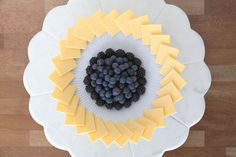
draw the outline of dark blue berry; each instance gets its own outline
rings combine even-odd
[[[100,78],[96,80],[96,84],[100,84],[99,85],[103,83],[102,79]]]
[[[91,80],[91,85],[92,87],[96,87],[97,85],[95,80],[93,80],[92,82]]]
[[[93,64],[92,67],[93,70],[97,70],[97,66],[98,68],[97,64]]]
[[[135,71],[139,70],[138,69],[138,66],[136,65],[132,65],[131,68]]]
[[[121,91],[120,89],[116,87],[116,89],[115,87],[112,91],[112,95],[115,96],[119,95]]]
[[[104,65],[105,62],[104,59],[98,59],[97,62],[98,65]]]

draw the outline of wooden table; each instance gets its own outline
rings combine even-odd
[[[206,96],[206,111],[202,120],[195,126],[191,129],[189,138],[185,144],[179,149],[165,153],[164,157],[236,157],[236,0],[166,0],[170,3],[179,6],[188,13],[192,28],[201,34],[205,42],[206,48],[206,61],[209,66],[212,73],[213,82],[210,90]],[[42,127],[32,120],[28,110],[28,103],[29,97],[23,86],[22,79],[24,68],[28,62],[27,53],[27,49],[28,43],[32,36],[41,29],[42,22],[45,15],[50,9],[57,5],[64,4],[66,0],[0,0],[0,98],[0,157],[50,157],[54,156],[59,157],[69,157],[69,153],[57,149],[51,146],[46,140],[42,131]]]

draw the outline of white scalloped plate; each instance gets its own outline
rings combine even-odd
[[[67,5],[57,7],[51,10],[45,18],[43,25],[42,31],[35,35],[29,43],[28,52],[28,56],[30,61],[25,70],[23,79],[25,87],[31,97],[29,103],[29,109],[32,116],[36,122],[43,126],[46,137],[51,144],[60,149],[67,150],[74,157],[93,156],[100,157],[108,157],[112,156],[117,157],[123,156],[130,157],[160,157],[167,151],[175,149],[179,147],[184,143],[188,136],[189,129],[201,119],[205,110],[205,103],[204,96],[210,86],[211,80],[210,72],[206,64],[204,63],[205,49],[203,41],[199,34],[192,30],[188,19],[186,15],[182,10],[175,6],[166,4],[163,0],[121,0],[117,1],[107,0],[69,0]],[[67,28],[74,26],[77,18],[81,16],[88,17],[97,11],[101,10],[106,13],[115,8],[119,13],[131,8],[137,16],[144,15],[148,15],[153,23],[159,23],[163,25],[163,30],[164,34],[170,34],[172,38],[172,46],[180,49],[180,54],[178,60],[185,64],[186,66],[183,76],[188,83],[181,91],[184,99],[176,104],[177,112],[176,114],[166,119],[166,127],[162,129],[158,129],[155,133],[151,141],[147,142],[143,140],[137,145],[129,144],[122,149],[112,145],[107,149],[100,141],[94,144],[89,141],[86,135],[82,135],[78,136],[74,128],[64,125],[64,115],[55,111],[56,102],[49,97],[53,87],[47,79],[53,68],[50,62],[51,58],[59,53],[57,42],[66,37],[66,32]]]

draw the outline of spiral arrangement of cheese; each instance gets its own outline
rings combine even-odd
[[[186,83],[180,74],[184,71],[185,66],[177,60],[179,50],[170,46],[171,41],[170,36],[161,34],[162,30],[162,26],[159,24],[150,24],[148,16],[144,16],[136,17],[133,12],[129,10],[121,14],[114,10],[105,15],[100,11],[99,11],[89,18],[79,18],[74,28],[68,28],[67,38],[59,42],[60,52],[56,57],[52,58],[52,63],[56,70],[49,76],[49,80],[54,84],[55,88],[52,94],[52,98],[58,101],[57,111],[65,113],[65,124],[68,125],[75,126],[78,134],[87,134],[89,139],[93,142],[100,140],[107,146],[113,143],[117,144],[119,147],[123,147],[127,142],[138,143],[140,138],[147,140],[150,140],[155,129],[165,127],[165,118],[175,113],[176,113],[175,104],[182,99],[180,89],[183,88]],[[153,100],[152,108],[145,110],[143,115],[135,120],[129,120],[125,123],[108,121],[104,121],[92,113],[87,111],[80,102],[79,97],[75,95],[76,87],[72,85],[72,81],[75,77],[72,72],[77,66],[75,60],[80,58],[84,48],[86,50],[87,43],[92,41],[96,37],[98,38],[107,32],[109,35],[113,36],[120,32],[122,32],[125,36],[132,35],[135,40],[142,40],[143,45],[147,45],[150,46],[150,53],[156,57],[156,63],[161,65],[160,73],[164,78],[160,81],[161,87],[157,92],[157,99]]]

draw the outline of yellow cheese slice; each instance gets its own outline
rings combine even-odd
[[[61,76],[72,70],[77,66],[75,61],[74,59],[62,60],[61,60],[60,56],[57,56],[52,59],[52,63],[56,69],[56,70],[60,76]]]
[[[179,73],[178,73],[173,69],[160,81],[162,82],[160,82],[162,86],[164,86],[170,82],[173,82],[178,89],[180,89],[184,87],[186,83],[186,81],[181,77]]]
[[[126,146],[125,145],[133,134],[133,132],[132,132],[123,124],[119,122],[119,123],[116,124],[116,128],[118,129],[121,134],[121,135],[117,140],[116,138],[115,142],[118,146],[122,148],[122,147]]]
[[[156,123],[152,121],[151,120],[146,118],[142,116],[137,119],[137,123],[138,123],[144,127],[145,127],[145,129],[143,133],[142,138],[144,138],[146,140],[150,140],[154,132],[156,125]]]
[[[130,138],[130,141],[135,144],[137,144],[139,140],[142,136],[145,128],[141,125],[137,123],[138,122],[132,120],[128,120],[126,124],[127,128],[131,131],[133,132],[133,134]]]
[[[63,61],[63,59],[67,59],[80,58],[81,56],[81,54],[80,49],[67,48],[66,46],[66,42],[68,41],[64,40],[61,40],[59,44],[60,46],[60,56]]]
[[[174,104],[170,95],[166,95],[161,97],[157,99],[155,99],[152,103],[154,108],[163,108],[164,112],[164,114],[166,117],[174,114],[175,112],[176,114],[176,110]]]
[[[112,36],[116,35],[120,30],[118,26],[117,26],[115,22],[115,18],[117,18],[119,14],[118,13],[117,11],[113,10],[112,11],[101,19],[101,23],[109,34]]]
[[[56,109],[58,112],[62,112],[68,115],[74,116],[76,112],[78,106],[79,98],[78,96],[73,96],[73,97],[69,105],[64,104],[60,102],[58,104],[56,108]]]
[[[159,92],[158,90],[157,95],[161,97],[164,96],[168,94],[170,95],[174,103],[175,103],[181,100],[182,98],[182,96],[180,92],[174,84],[173,82],[169,82],[168,84],[159,89]]]
[[[164,76],[166,75],[173,69],[180,74],[181,73],[182,73],[185,68],[185,65],[184,65],[176,60],[169,56],[168,58],[167,56],[167,58],[160,70],[160,73]]]
[[[95,118],[96,130],[97,131],[88,134],[89,138],[92,142],[95,142],[108,134],[108,132],[103,121],[99,118]]]
[[[87,23],[90,28],[97,37],[101,36],[106,31],[104,27],[101,23],[100,21],[103,17],[104,16],[102,12],[100,11],[99,11],[93,15],[90,19],[88,19]]]
[[[176,59],[178,54],[179,54],[179,50],[175,48],[168,46],[169,45],[160,44],[158,51],[156,54],[156,62],[159,64],[163,64],[169,55],[170,57],[171,55],[171,57]]]
[[[129,20],[133,18],[134,17],[134,13],[130,10],[129,10],[125,12],[115,19],[115,22],[117,26],[118,26],[125,36],[127,36],[131,34],[131,29],[129,24]]]
[[[112,144],[112,142],[119,138],[121,135],[117,128],[115,126],[111,121],[109,121],[105,123],[105,125],[108,131],[108,134],[102,138],[103,143],[107,146],[110,146],[108,145]]]
[[[52,94],[52,98],[54,98],[54,99],[59,101],[60,102],[64,103],[65,105],[69,105],[71,100],[74,95],[76,88],[74,86],[70,85],[68,86],[62,91],[61,91],[57,88],[56,87]]]
[[[170,36],[168,35],[151,35],[150,40],[151,50],[151,54],[156,55],[158,51],[161,44],[171,45],[170,44]]]
[[[76,127],[78,135],[79,134],[85,134],[90,133],[96,131],[95,121],[94,119],[94,115],[90,112],[86,112],[85,115],[85,125],[83,126],[78,126]]]
[[[149,19],[148,16],[143,16],[139,17],[129,20],[129,23],[132,34],[134,39],[140,39],[142,35],[141,30],[142,25],[148,24],[149,23]]]
[[[152,35],[154,35],[161,34],[162,28],[160,24],[150,24],[146,25],[142,25],[141,27],[142,37],[142,41],[144,45],[148,45],[150,44],[151,36]]]
[[[67,32],[67,36],[66,45],[67,48],[82,49],[85,49],[87,45],[87,41],[83,40],[79,38],[75,38],[77,37],[73,36],[74,30],[74,28],[69,28]]]
[[[154,125],[158,128],[162,128],[165,127],[165,123],[164,118],[165,118],[163,109],[161,108],[156,108],[152,109],[149,109],[144,112],[144,117],[145,117],[156,123],[156,125]]]
[[[77,22],[77,24],[74,30],[73,36],[74,34],[74,36],[86,41],[90,41],[90,42],[94,39],[94,35],[92,31],[88,26],[87,24],[87,20],[83,18],[80,18]]]
[[[58,74],[55,70],[49,77],[48,79],[60,90],[63,91],[66,87],[67,86],[68,86],[70,82],[74,79],[74,74],[70,72],[67,73],[61,76],[59,75]]]
[[[74,116],[68,115],[66,115],[65,123],[66,125],[77,126],[84,126],[85,124],[85,108],[83,106],[79,105],[78,106],[78,107],[76,111],[76,114]]]

